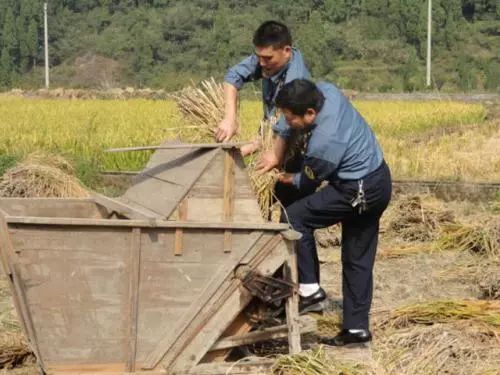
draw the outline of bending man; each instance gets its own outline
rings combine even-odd
[[[282,221],[289,220],[293,228],[302,233],[298,253],[300,308],[302,312],[314,309],[327,297],[320,285],[319,263],[313,230],[341,223],[342,229],[343,307],[343,330],[337,336],[325,341],[331,346],[370,341],[369,321],[373,284],[373,270],[379,231],[379,221],[390,200],[391,194],[391,178],[389,169],[384,161],[381,149],[370,127],[343,94],[333,84],[323,83],[315,84],[306,80],[295,80],[285,85],[277,96],[276,105],[282,110],[288,124],[293,129],[311,132],[300,171],[293,174],[283,174],[280,178],[281,185],[288,189],[281,189],[279,199],[284,203],[287,217],[282,214]],[[264,172],[281,165],[287,146],[287,139],[278,135],[274,150],[264,155],[258,166]],[[322,181],[328,181],[328,185],[317,190]]]

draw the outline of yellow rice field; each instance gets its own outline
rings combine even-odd
[[[179,114],[174,101],[157,101],[141,99],[125,100],[77,100],[55,99],[29,99],[17,97],[0,96],[0,154],[21,157],[33,151],[40,150],[56,153],[78,160],[83,160],[103,170],[136,170],[141,168],[150,156],[146,152],[107,154],[103,152],[106,148],[158,144],[167,139],[175,139],[182,129],[189,129],[190,124]],[[500,176],[500,160],[494,151],[498,142],[498,126],[483,126],[486,112],[482,105],[447,101],[433,102],[389,102],[355,101],[355,106],[371,125],[383,146],[385,155],[396,178],[429,178],[434,177],[457,180],[498,180]],[[256,101],[246,101],[241,104],[241,130],[240,139],[251,139],[256,132],[262,115],[261,104]],[[477,163],[484,159],[481,150],[488,153],[489,171],[479,170]],[[455,135],[455,130],[463,128],[467,131]],[[467,155],[473,152],[475,160],[470,160]]]

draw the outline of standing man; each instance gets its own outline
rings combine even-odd
[[[384,161],[381,149],[370,127],[343,94],[333,84],[323,83],[315,84],[307,80],[295,80],[285,85],[277,96],[276,104],[282,111],[290,128],[310,132],[310,136],[299,173],[294,174],[284,173],[279,181],[289,189],[288,202],[285,206],[286,216],[282,214],[282,221],[288,220],[293,228],[303,235],[299,242],[298,251],[300,310],[307,311],[325,299],[326,294],[319,284],[319,263],[313,230],[341,223],[342,229],[343,309],[343,330],[336,336],[325,341],[329,345],[343,345],[370,341],[369,312],[371,307],[373,283],[373,269],[377,245],[380,219],[390,200],[391,194],[391,178],[389,169]],[[278,135],[274,150],[263,155],[257,166],[263,173],[281,165],[287,146],[287,139]],[[322,181],[328,181],[328,185],[317,191]],[[278,197],[283,202],[288,200]]]
[[[236,116],[238,92],[246,82],[262,79],[262,92],[264,108],[264,118],[275,124],[273,128],[276,133],[288,137],[290,131],[283,116],[277,117],[275,102],[276,96],[284,84],[299,78],[310,78],[310,74],[299,51],[292,47],[292,38],[288,29],[284,24],[274,21],[265,21],[255,32],[253,39],[255,50],[254,54],[246,58],[238,64],[229,69],[225,76],[224,92],[225,98],[225,117],[220,123],[216,132],[216,140],[220,142],[231,140],[237,130]],[[253,144],[245,145],[241,150],[244,156],[256,151],[260,146],[257,140]]]

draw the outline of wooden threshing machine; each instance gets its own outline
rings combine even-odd
[[[290,231],[288,225],[263,221],[240,152],[233,144],[223,145],[174,145],[161,147],[155,152],[146,168],[133,179],[132,185],[121,198],[112,199],[97,195],[87,199],[0,199],[0,249],[2,263],[10,282],[18,315],[42,371],[49,374],[126,373],[217,374],[228,364],[223,362],[232,347],[271,337],[288,337],[291,352],[300,351],[300,321],[297,310],[296,269],[294,248],[297,233]],[[269,293],[261,298],[273,299],[273,293],[286,297],[287,324],[271,328],[270,332],[254,331],[244,311],[254,296]],[[281,280],[267,279],[283,266],[285,277]],[[244,371],[245,361],[231,366]],[[260,373],[247,363],[250,373]]]

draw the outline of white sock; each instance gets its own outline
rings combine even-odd
[[[349,329],[348,331],[353,334],[364,332],[364,330],[360,329]]]
[[[312,295],[318,291],[320,287],[318,283],[302,284],[301,282],[299,285],[299,295],[303,297],[307,297]]]

